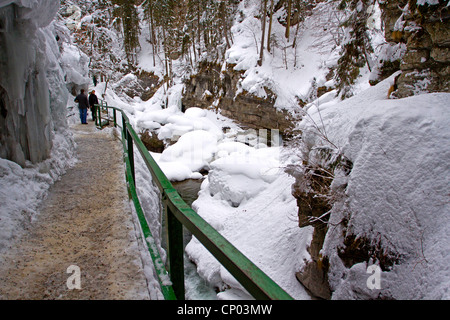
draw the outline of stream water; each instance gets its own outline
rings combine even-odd
[[[191,262],[186,254],[184,255],[185,275],[185,283],[186,299],[191,300],[217,300],[216,290],[198,275],[195,264]],[[180,182],[172,182],[172,184],[187,204],[191,206],[193,202],[197,199],[201,184],[203,180],[188,179]],[[184,246],[186,246],[192,238],[192,234],[185,228],[183,229],[184,237]]]

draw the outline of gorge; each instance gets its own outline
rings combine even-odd
[[[192,207],[257,262],[297,299],[393,299],[448,298],[448,233],[448,150],[449,40],[449,3],[445,0],[255,1],[198,1],[178,2],[148,1],[60,1],[0,1],[0,137],[1,177],[26,177],[27,170],[38,170],[34,178],[55,181],[74,160],[75,154],[70,125],[79,119],[67,115],[67,108],[74,108],[72,94],[82,88],[95,89],[103,101],[125,110],[157,162],[174,183],[193,178],[200,189]],[[248,297],[227,272],[192,239],[186,249],[202,278],[216,288],[219,298],[230,299]],[[31,211],[7,195],[8,203],[1,221],[18,221]],[[284,144],[271,145],[272,135],[263,141],[253,137],[240,141],[238,136],[261,130],[279,132]],[[372,264],[381,268],[382,289],[373,290],[367,287],[367,271]],[[157,236],[161,227],[152,198],[147,205]],[[151,193],[147,176],[139,179],[143,195]],[[73,5],[81,16],[72,22]],[[92,84],[92,76],[98,76],[100,83]],[[10,239],[13,229],[1,239]]]

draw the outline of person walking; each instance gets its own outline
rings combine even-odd
[[[97,113],[97,106],[99,103],[98,99],[95,93],[95,90],[92,90],[89,96],[89,104],[92,115],[92,120],[95,121],[96,121],[97,117],[96,111]]]
[[[87,124],[87,111],[89,107],[89,104],[88,99],[84,92],[86,91],[83,89],[81,89],[80,94],[75,97],[74,102],[76,102],[79,104],[79,108],[81,123],[83,124]]]

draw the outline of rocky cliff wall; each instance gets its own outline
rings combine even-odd
[[[274,107],[275,99],[275,95],[266,88],[267,98],[263,99],[244,91],[238,92],[238,83],[242,76],[241,72],[233,70],[234,65],[228,65],[224,71],[221,66],[213,63],[205,62],[200,65],[199,72],[187,81],[182,101],[183,109],[193,107],[197,107],[205,109],[210,108],[220,109],[221,114],[237,121],[238,123],[253,129],[278,129],[281,134],[287,134],[292,124],[293,117],[287,111],[278,109]]]
[[[406,45],[406,51],[398,66],[402,73],[396,81],[396,90],[393,95],[399,98],[410,96],[422,92],[450,92],[450,16],[448,4],[448,0],[439,0],[437,4],[431,5],[427,1],[407,0],[385,0],[379,1],[382,12],[382,18],[385,25],[385,37],[388,42],[394,44],[402,43]]]

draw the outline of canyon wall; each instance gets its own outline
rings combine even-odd
[[[256,130],[261,129],[278,129],[282,135],[288,134],[293,118],[289,112],[275,108],[274,105],[276,96],[269,89],[265,89],[268,97],[264,99],[250,94],[244,91],[238,93],[238,83],[243,74],[233,69],[234,65],[228,65],[224,71],[221,66],[210,62],[203,62],[200,66],[197,74],[191,77],[186,83],[185,90],[182,101],[183,109],[192,107],[220,109],[220,113],[225,116],[235,120],[240,124]]]
[[[427,3],[431,1],[402,0],[398,1],[386,0],[379,1],[385,28],[385,39],[392,44],[405,44],[406,50],[397,67],[402,71],[396,82],[396,90],[393,95],[399,98],[410,96],[423,92],[450,92],[450,17],[448,1],[432,1],[433,5]],[[422,6],[417,3],[424,3]]]

